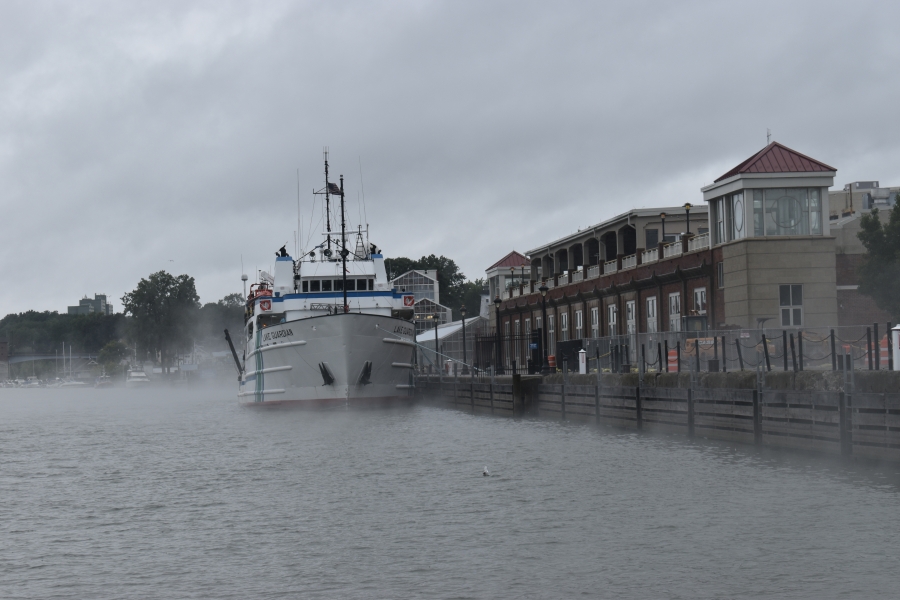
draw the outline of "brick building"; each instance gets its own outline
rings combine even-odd
[[[501,294],[501,332],[505,338],[504,363],[527,361],[527,337],[532,330],[542,327],[542,298],[539,288],[545,284],[548,345],[551,354],[560,341],[695,329],[818,328],[871,323],[890,319],[856,291],[856,272],[863,250],[856,237],[858,217],[830,221],[828,188],[832,186],[837,169],[773,142],[702,189],[704,205],[690,208],[690,226],[684,207],[649,210],[634,210],[530,251],[532,280]],[[668,222],[664,238],[662,213]]]

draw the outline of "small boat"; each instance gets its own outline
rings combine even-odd
[[[102,375],[96,378],[94,386],[96,388],[108,388],[112,387],[112,381],[110,377],[106,375]]]
[[[88,385],[84,382],[80,381],[68,380],[70,381],[65,381],[58,385],[59,388],[72,388],[85,387]]]
[[[149,378],[143,370],[129,370],[126,375],[126,379],[125,384],[127,388],[133,388],[146,387],[151,383]]]

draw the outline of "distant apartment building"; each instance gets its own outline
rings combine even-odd
[[[500,293],[501,334],[514,342],[503,351],[505,363],[526,356],[524,344],[532,330],[546,326],[549,350],[553,354],[557,342],[600,337],[691,330],[770,328],[823,328],[888,321],[890,317],[876,308],[872,300],[859,294],[855,273],[865,251],[857,238],[860,216],[880,203],[890,209],[891,197],[876,185],[861,187],[858,210],[834,220],[830,212],[835,197],[829,194],[837,169],[774,142],[701,189],[703,205],[633,210],[530,250],[531,279]],[[546,325],[543,321],[541,286],[546,286]]]
[[[112,304],[107,302],[107,297],[103,294],[96,294],[92,300],[86,296],[80,300],[78,306],[68,306],[68,314],[72,315],[83,314],[92,314],[113,315],[113,309]]]

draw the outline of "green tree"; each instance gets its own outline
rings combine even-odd
[[[241,293],[235,293],[226,296],[217,302],[204,304],[200,309],[197,320],[198,324],[197,337],[206,347],[225,347],[224,330],[228,329],[233,335],[243,329],[244,299]]]
[[[103,346],[98,354],[97,362],[104,367],[107,374],[114,373],[121,361],[127,358],[127,348],[125,344],[117,340],[110,342]]]
[[[123,312],[132,315],[131,338],[154,357],[158,356],[160,365],[167,370],[171,366],[174,353],[188,349],[193,338],[194,326],[199,303],[194,278],[184,274],[176,277],[164,271],[159,271],[140,281],[135,289],[122,297]]]
[[[892,209],[886,224],[881,221],[878,209],[873,209],[871,213],[863,215],[860,222],[861,230],[858,235],[867,252],[858,271],[860,292],[873,298],[877,306],[889,313],[896,319],[900,316],[900,210]]]
[[[399,257],[395,258],[386,258],[384,261],[388,279],[391,280],[411,270],[418,269],[420,268],[417,261],[404,257]]]

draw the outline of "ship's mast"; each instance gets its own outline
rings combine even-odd
[[[347,298],[347,269],[346,264],[348,252],[346,245],[345,201],[344,184],[343,175],[340,175],[340,182],[341,210],[341,248],[340,253],[342,258],[343,302],[343,309],[345,313],[349,312],[349,308]]]
[[[331,230],[330,219],[330,202],[329,179],[328,151],[327,148],[324,152],[325,160],[325,182],[326,218],[327,244],[328,251],[326,256],[330,257],[331,253],[331,239],[330,234]]]

